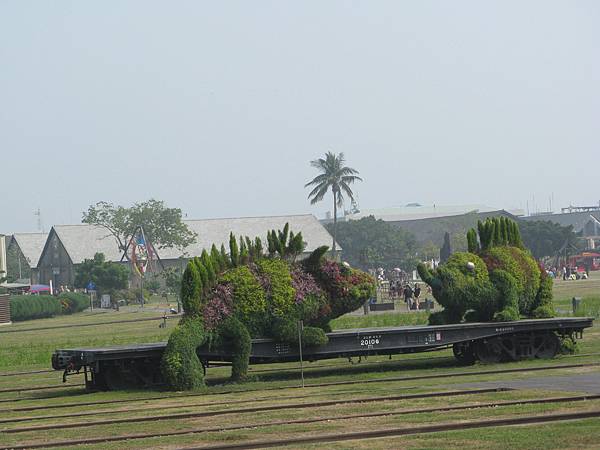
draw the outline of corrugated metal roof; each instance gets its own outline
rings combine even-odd
[[[332,237],[319,221],[312,214],[298,215],[192,220],[185,220],[186,225],[197,234],[196,242],[182,251],[175,248],[169,248],[157,249],[160,258],[165,260],[178,258],[182,256],[189,257],[200,256],[203,249],[209,250],[213,243],[220,247],[223,243],[228,250],[229,235],[232,231],[236,236],[261,237],[266,248],[266,231],[273,229],[278,230],[283,228],[286,222],[290,224],[290,230],[296,233],[301,230],[304,240],[307,244],[306,251],[311,251],[320,246],[325,245],[332,246]],[[53,227],[74,264],[79,264],[85,259],[91,259],[97,253],[103,253],[108,261],[120,261],[122,254],[119,250],[116,239],[103,227],[85,224],[76,225],[58,225]]]
[[[575,212],[571,213],[564,213],[547,215],[522,217],[521,219],[528,221],[549,221],[564,226],[572,225],[574,233],[580,232],[589,220],[593,219],[597,220],[600,219],[600,212]]]
[[[373,216],[377,219],[381,219],[385,221],[400,221],[424,219],[462,215],[472,212],[484,213],[487,212],[497,211],[499,209],[483,205],[473,204],[475,205],[461,205],[405,206],[375,209],[364,209],[357,213],[345,216],[346,220],[357,220],[364,217]]]
[[[12,235],[12,239],[16,242],[30,267],[35,268],[37,266],[48,236],[48,233],[17,233]]]
[[[96,253],[103,253],[107,261],[120,261],[122,254],[118,247],[117,241],[106,228],[100,226],[84,224],[76,225],[55,225],[53,228],[66,250],[74,264],[78,264],[82,262],[86,259],[92,259]]]
[[[258,236],[262,239],[266,248],[266,235],[269,230],[280,230],[288,223],[292,232],[302,232],[304,240],[307,244],[306,251],[311,251],[323,245],[332,246],[332,237],[319,221],[311,214],[300,215],[229,218],[197,220],[184,220],[188,227],[197,234],[196,242],[185,249],[185,256],[191,257],[200,255],[203,249],[209,250],[213,243],[219,248],[223,243],[228,250],[230,232],[237,236],[247,236],[251,238]],[[174,259],[182,255],[178,249],[157,249],[161,259]]]

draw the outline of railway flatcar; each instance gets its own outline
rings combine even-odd
[[[559,351],[561,338],[581,339],[584,329],[593,326],[593,319],[572,317],[487,323],[468,323],[432,326],[411,326],[342,330],[328,333],[329,343],[317,347],[301,349],[303,360],[312,361],[345,357],[358,357],[434,351],[452,347],[454,355],[460,363],[469,364],[476,362],[493,363],[531,358],[552,359]],[[109,390],[124,387],[141,387],[162,384],[160,363],[166,342],[99,348],[57,349],[52,356],[52,368],[63,371],[63,381],[69,374],[83,372],[88,390]],[[300,348],[271,339],[253,339],[250,357],[250,364],[298,361],[301,356]],[[210,348],[202,346],[197,349],[197,354],[205,370],[212,365],[232,361],[232,351],[227,348]]]

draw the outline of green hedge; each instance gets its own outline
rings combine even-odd
[[[60,300],[63,314],[70,314],[80,312],[90,307],[90,300],[88,296],[84,294],[78,293],[74,293],[70,292],[68,293],[59,294],[58,299]]]
[[[89,300],[87,296],[83,294],[73,293],[65,293],[56,297],[48,295],[28,295],[12,296],[10,299],[11,320],[14,322],[52,317],[56,315],[65,314],[69,314],[82,311],[89,306]]]
[[[62,306],[60,300],[56,297],[48,295],[23,295],[23,296],[10,297],[10,302],[11,320],[15,322],[34,319],[48,318],[62,313]]]

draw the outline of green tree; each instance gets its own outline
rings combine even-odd
[[[182,219],[181,208],[169,208],[161,201],[151,199],[145,202],[137,203],[130,207],[116,206],[111,203],[102,201],[90,206],[87,211],[83,213],[82,223],[98,225],[107,229],[116,239],[120,250],[124,251],[137,226],[142,226],[146,236],[156,248],[177,248],[182,249],[195,242],[196,234],[189,229]]]
[[[559,251],[565,246],[570,249],[574,249],[578,248],[578,237],[573,231],[573,226],[564,226],[548,221],[522,221],[518,223],[523,243],[529,249],[535,258],[540,258],[548,256],[556,256]]]
[[[348,261],[352,266],[365,270],[380,267],[391,269],[397,267],[407,270],[413,270],[417,263],[417,244],[411,233],[381,220],[376,220],[372,215],[361,219],[338,223],[338,238],[344,253],[344,260]],[[327,228],[332,231],[333,224],[328,224]]]
[[[106,261],[103,253],[96,253],[93,259],[86,259],[76,268],[75,287],[84,288],[90,281],[96,284],[98,292],[112,294],[117,290],[126,289],[128,285],[129,269],[123,264]]]
[[[337,226],[337,208],[343,206],[344,198],[344,194],[348,196],[349,200],[354,201],[354,194],[350,187],[354,182],[363,180],[358,175],[358,171],[352,168],[345,166],[345,158],[343,153],[335,154],[331,152],[327,152],[325,158],[321,158],[311,161],[311,166],[322,172],[306,184],[305,187],[313,187],[308,196],[312,205],[321,201],[330,189],[333,195],[333,210],[334,220],[332,229],[333,239],[332,251],[335,256],[336,250]]]

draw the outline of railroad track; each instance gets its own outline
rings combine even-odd
[[[314,418],[307,418],[284,421],[275,421],[217,427],[194,428],[186,430],[166,431],[155,433],[127,434],[129,435],[99,437],[76,440],[66,440],[5,447],[11,450],[30,448],[46,448],[75,445],[94,444],[106,442],[116,442],[128,440],[175,436],[213,432],[222,432],[273,426],[327,422],[337,420],[348,420],[378,417],[466,410],[512,406],[574,402],[600,399],[600,395],[553,397],[511,401],[499,401],[475,404],[397,410],[359,414],[340,415]],[[343,438],[338,440],[362,439],[410,434],[426,433],[471,428],[546,422],[562,420],[573,420],[594,417],[600,417],[600,411],[554,414],[539,416],[534,416],[454,423],[404,429],[382,430],[366,432],[350,433],[353,437],[346,439],[349,433],[333,435],[320,435],[317,441],[306,441],[314,436],[272,441],[250,442],[213,447],[208,448],[256,448],[315,442],[333,442],[328,436]],[[392,434],[372,435],[371,433],[388,433]]]
[[[23,392],[38,391],[45,390],[62,389],[76,387],[85,387],[85,384],[62,384],[60,385],[43,386],[27,387],[16,388],[4,389],[0,389],[0,394],[4,393]]]
[[[594,367],[600,366],[600,363],[584,363],[580,364],[569,364],[538,366],[523,368],[495,369],[480,371],[448,372],[437,374],[418,375],[412,376],[388,377],[357,380],[345,380],[311,384],[305,384],[303,388],[313,388],[346,385],[379,383],[388,382],[416,381],[430,379],[451,378],[467,376],[489,375],[513,373],[577,368]],[[149,397],[136,398],[124,400],[116,400],[79,403],[71,404],[71,406],[80,406],[84,405],[89,406],[112,403],[132,402],[182,397],[232,394],[254,392],[261,392],[291,389],[302,389],[302,385],[287,385],[283,386],[275,386],[255,389],[235,390],[229,390],[220,392],[191,394],[185,395],[172,395]],[[46,409],[67,407],[66,404],[56,405],[30,406],[18,409],[6,409],[6,411],[24,411],[38,409]],[[24,401],[28,400],[33,401],[57,398],[57,396],[49,396],[47,397],[4,399],[0,400],[0,403]]]
[[[455,423],[451,423],[405,428],[397,428],[360,432],[352,432],[341,434],[324,434],[286,439],[256,441],[234,444],[221,444],[198,447],[185,447],[185,450],[225,450],[258,449],[299,444],[334,442],[380,438],[429,433],[443,432],[468,429],[533,424],[549,423],[600,417],[600,410],[594,411],[526,416],[487,420],[483,420]]]
[[[507,388],[484,388],[478,389],[447,391],[387,396],[366,397],[344,400],[342,399],[303,403],[291,403],[279,405],[272,405],[235,409],[230,408],[218,410],[157,415],[99,420],[95,421],[70,422],[1,429],[0,433],[12,434],[16,433],[31,432],[59,429],[77,428],[128,423],[136,423],[152,421],[210,417],[236,414],[253,414],[261,412],[292,410],[364,403],[369,403],[443,397],[450,397],[497,392],[504,392],[514,390]]]
[[[197,407],[229,405],[251,403],[259,403],[277,400],[293,400],[327,396],[333,397],[342,395],[368,393],[368,390],[352,390],[328,393],[319,393],[294,396],[271,396],[264,398],[237,400],[227,400],[216,402],[191,403],[170,405],[160,405],[144,407],[139,407],[115,410],[111,409],[97,410],[63,414],[59,414],[39,416],[0,418],[0,424],[53,419],[78,417],[120,413],[160,410]],[[16,408],[8,411],[15,412],[33,411],[31,408]],[[86,404],[78,403],[76,404],[68,404],[69,407],[81,406]],[[405,390],[417,389],[414,387],[402,388]],[[127,400],[122,401],[127,403]]]

